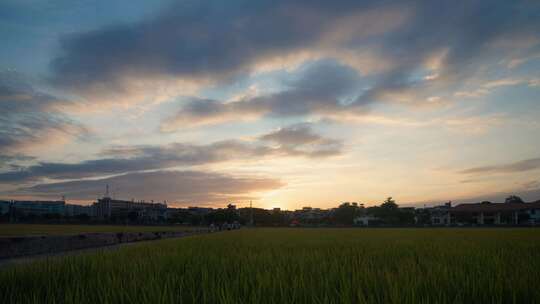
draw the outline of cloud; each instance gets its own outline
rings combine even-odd
[[[264,135],[260,137],[263,140],[270,141],[278,143],[282,145],[291,146],[315,143],[319,142],[323,140],[321,136],[315,133],[310,129],[308,125],[293,125],[295,126],[286,127]]]
[[[540,168],[540,158],[532,158],[534,159],[529,159],[507,164],[495,165],[491,166],[475,167],[459,171],[459,173],[464,174],[474,174],[497,173],[512,173],[528,171],[533,170]]]
[[[64,37],[61,42],[61,53],[50,63],[54,73],[53,81],[66,88],[82,91],[99,89],[103,91],[126,90],[126,80],[161,77],[176,77],[186,79],[225,78],[236,75],[242,71],[248,71],[250,66],[255,64],[263,58],[276,56],[302,49],[320,39],[320,35],[342,16],[349,15],[371,5],[361,5],[352,1],[345,1],[330,4],[323,1],[295,2],[283,1],[250,3],[246,5],[245,1],[232,1],[225,4],[218,1],[178,1],[154,18],[133,24],[118,24],[82,33],[76,33]]]
[[[531,87],[540,87],[540,78],[534,78],[536,79],[531,79],[528,81],[528,85]]]
[[[168,168],[178,166],[192,166],[220,162],[236,158],[249,158],[268,155],[270,151],[265,147],[259,147],[236,141],[222,141],[207,145],[198,145],[178,143],[162,146],[141,146],[117,147],[104,151],[102,155],[110,157],[84,161],[77,163],[52,163],[44,162],[14,171],[0,173],[0,183],[16,183],[41,180],[45,178],[50,179],[76,179],[126,173],[130,172]]]
[[[181,107],[177,114],[163,121],[162,130],[171,131],[176,128],[194,125],[199,125],[219,123],[230,121],[255,118],[263,116],[280,117],[287,117],[302,116],[310,114],[333,115],[340,112],[347,112],[362,111],[363,104],[356,102],[351,103],[351,99],[355,98],[360,82],[360,75],[353,69],[333,61],[323,60],[302,67],[298,72],[299,76],[284,85],[288,88],[276,93],[259,96],[251,96],[227,103],[214,100],[194,100]]]
[[[451,131],[458,132],[463,135],[482,135],[496,127],[506,124],[513,123],[505,114],[490,114],[488,115],[479,115],[455,117],[435,119],[431,122],[433,126],[442,126]]]
[[[17,163],[22,162],[31,161],[35,159],[35,157],[28,156],[22,155],[1,155],[0,153],[0,170],[7,169],[17,169],[21,168],[17,164]]]
[[[86,128],[70,119],[59,110],[70,103],[69,102],[35,90],[28,80],[19,73],[8,71],[0,72],[0,127],[0,154],[4,160],[8,159],[15,160],[24,157],[23,153],[31,153],[33,148],[48,144],[57,144],[71,138],[76,138],[90,134]]]
[[[460,97],[465,97],[474,98],[484,96],[490,94],[494,89],[502,87],[511,86],[526,84],[531,87],[539,86],[537,85],[538,79],[516,78],[502,78],[494,80],[488,81],[482,84],[477,88],[473,90],[465,91],[458,91],[454,93],[455,96]]]
[[[342,142],[334,139],[326,138],[314,132],[308,124],[300,124],[278,129],[278,130],[264,135],[259,138],[262,140],[272,142],[278,145],[280,150],[284,150],[287,155],[304,155],[310,157],[325,157],[342,154]]]
[[[290,49],[289,44],[297,39],[299,44],[306,40],[292,30],[289,34],[281,35],[277,34],[279,19],[288,19],[288,25],[294,20],[294,16],[272,16],[270,4],[254,4],[246,11],[237,7],[240,3],[222,4],[215,1],[202,2],[186,1],[178,1],[157,17],[134,24],[117,24],[87,32],[68,35],[61,40],[61,53],[50,63],[53,74],[51,81],[60,87],[80,95],[93,102],[114,102],[123,96],[143,100],[163,89],[172,87],[175,94],[188,95],[205,83],[236,76],[243,71],[259,57],[275,52],[281,44]],[[271,28],[276,28],[265,35],[260,34],[256,27],[263,31]],[[270,17],[277,17],[271,23]]]
[[[447,91],[454,91],[467,84],[469,80],[480,76],[492,59],[510,57],[513,52],[527,50],[538,46],[534,44],[521,49],[510,44],[496,46],[494,43],[504,38],[526,35],[538,36],[534,29],[540,25],[539,21],[530,19],[527,12],[538,10],[538,6],[530,2],[526,4],[520,3],[477,1],[458,6],[452,3],[442,4],[428,1],[424,2],[418,1],[412,3],[415,13],[408,23],[396,30],[383,35],[377,45],[382,57],[392,61],[393,65],[389,70],[379,74],[376,83],[358,99],[369,102],[378,101],[390,101],[417,105],[428,103],[430,96]]]
[[[186,86],[230,80],[261,67],[267,70],[269,66],[284,67],[283,58],[287,58],[285,65],[296,61],[333,58],[362,72],[378,71],[375,83],[357,101],[361,103],[390,100],[404,93],[410,94],[406,101],[421,103],[442,87],[458,87],[479,72],[480,66],[492,58],[514,57],[528,54],[529,50],[538,46],[539,18],[531,18],[531,13],[539,10],[538,4],[533,1],[471,1],[459,4],[424,1],[404,1],[396,3],[375,1],[340,0],[331,2],[320,0],[288,0],[248,2],[241,0],[224,3],[217,1],[176,1],[159,15],[136,23],[112,25],[86,32],[70,34],[62,39],[60,52],[51,63],[53,82],[64,88],[86,96],[111,93],[116,96],[129,95],[134,87],[138,95],[144,95],[144,90],[165,79],[173,81],[181,80],[181,84],[173,85],[178,94],[185,95]],[[259,100],[248,113],[269,112],[267,102]],[[518,46],[500,42],[520,37],[529,42]],[[295,107],[292,101],[285,104],[297,115],[310,108]],[[214,105],[213,109],[229,114],[233,106],[222,107]],[[268,98],[296,100],[298,96],[278,95]],[[195,104],[185,110],[196,113]],[[243,111],[248,105],[237,104]],[[273,109],[273,113],[286,111]]]
[[[189,167],[236,160],[247,161],[259,159],[270,156],[279,157],[295,156],[304,157],[330,157],[341,153],[341,141],[325,138],[316,134],[307,126],[286,128],[276,132],[261,136],[261,140],[253,141],[226,140],[204,145],[182,143],[175,143],[159,146],[117,146],[102,151],[100,159],[88,160],[76,163],[57,163],[43,162],[30,166],[17,168],[16,170],[0,173],[0,183],[9,184],[15,184],[23,182],[33,182],[45,179],[59,180],[89,178],[132,172],[180,167]],[[299,142],[295,145],[279,141],[277,146],[267,145],[268,140],[275,142],[279,136],[280,132],[296,133],[297,138],[311,136],[317,140],[309,142]]]
[[[96,180],[82,180],[58,183],[40,184],[31,187],[21,188],[11,193],[15,195],[30,195],[36,197],[57,197],[64,195],[70,199],[86,200],[95,199],[103,194],[106,184],[111,185],[116,197],[127,199],[133,198],[138,199],[161,201],[165,200],[169,203],[192,204],[212,203],[221,204],[232,201],[241,200],[257,199],[254,193],[277,189],[284,185],[281,181],[269,178],[248,176],[242,177],[216,173],[191,171],[159,171],[155,172],[133,173]]]
[[[536,189],[540,189],[540,180],[533,180],[525,182],[522,185],[524,189],[529,190]]]

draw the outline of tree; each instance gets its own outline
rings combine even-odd
[[[352,204],[348,202],[344,203],[342,203],[334,212],[333,216],[334,220],[337,224],[346,225],[352,225],[355,217],[359,215],[359,211],[358,204],[354,203]]]
[[[395,201],[392,197],[388,197],[381,205],[381,208],[388,210],[393,210],[398,209],[398,206]]]
[[[388,197],[379,207],[372,207],[368,209],[368,213],[369,213],[382,220],[386,224],[394,225],[401,224],[401,220],[403,216],[402,217],[401,211],[395,201],[392,197]]]
[[[235,208],[228,207],[227,209],[218,209],[211,212],[210,212],[204,216],[205,221],[208,223],[220,224],[227,223],[232,223],[239,220],[239,217],[237,213]]]
[[[519,196],[513,195],[511,195],[505,199],[505,203],[524,203],[524,202]]]

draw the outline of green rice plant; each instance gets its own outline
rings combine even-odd
[[[137,244],[112,251],[102,251],[36,261],[31,263],[6,267],[0,270],[0,303],[472,303],[540,303],[540,231],[536,229],[276,229],[249,229]]]

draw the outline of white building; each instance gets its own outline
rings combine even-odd
[[[378,218],[371,215],[362,215],[364,216],[359,216],[353,219],[353,221],[354,225],[363,226],[369,226],[370,224],[370,222],[374,222],[379,220]]]

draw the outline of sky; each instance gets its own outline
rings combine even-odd
[[[540,6],[539,1],[401,1],[319,0],[141,1],[2,0],[0,8],[0,197],[15,199],[66,199],[70,202],[88,203],[104,195],[107,184],[115,198],[166,202],[172,206],[222,206],[230,202],[267,208],[295,209],[304,206],[327,208],[348,201],[377,205],[390,195],[401,205],[431,205],[449,202],[501,201],[512,193],[530,201],[540,199]]]

